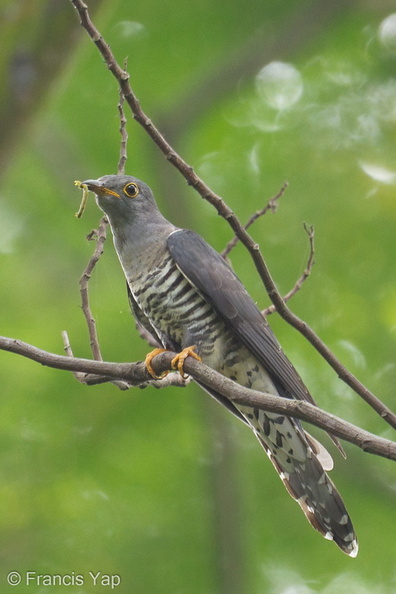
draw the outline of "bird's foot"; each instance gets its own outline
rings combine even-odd
[[[167,349],[161,348],[157,348],[152,351],[146,355],[145,360],[145,365],[147,370],[153,378],[154,379],[162,379],[168,375],[169,371],[164,371],[166,372],[161,373],[161,375],[157,375],[153,368],[151,363],[154,357],[163,352],[166,352]],[[173,364],[173,359],[172,362]]]
[[[197,360],[201,362],[201,358],[195,351],[196,346],[193,345],[185,348],[172,359],[171,364],[171,368],[178,371],[181,377],[185,380],[188,376],[184,373],[184,363],[187,357],[191,356]]]
[[[191,356],[197,360],[201,362],[201,359],[195,351],[195,346],[193,345],[184,349],[173,358],[171,362],[171,370],[177,370],[182,378],[185,379],[188,377],[184,372],[184,363],[187,357]],[[145,365],[147,370],[151,376],[155,379],[162,379],[168,375],[169,371],[166,371],[160,374],[162,375],[157,375],[152,366],[152,361],[154,357],[163,352],[167,352],[167,349],[161,348],[157,348],[152,351],[146,355],[145,360]]]

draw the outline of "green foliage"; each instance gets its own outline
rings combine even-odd
[[[311,277],[293,300],[292,308],[305,319],[359,378],[391,406],[396,376],[394,358],[396,296],[394,271],[396,112],[395,54],[379,35],[379,25],[389,14],[374,2],[349,6],[292,51],[287,34],[287,19],[298,18],[286,2],[224,1],[157,2],[116,0],[89,3],[96,11],[94,20],[121,63],[127,56],[132,85],[148,115],[164,129],[175,146],[244,222],[288,181],[289,187],[277,212],[259,220],[252,230],[282,291],[287,291],[304,269],[309,247],[301,222],[314,224],[316,232],[316,263]],[[394,467],[348,446],[348,461],[337,459],[333,477],[344,496],[360,539],[361,553],[352,561],[314,533],[287,494],[251,434],[191,386],[185,390],[119,392],[113,385],[85,388],[64,372],[45,369],[19,357],[0,352],[2,395],[0,403],[0,529],[3,545],[0,579],[1,590],[7,591],[6,574],[13,569],[52,574],[85,574],[85,586],[67,589],[77,593],[108,591],[109,587],[93,586],[88,571],[122,575],[122,584],[115,591],[170,594],[259,593],[376,592],[387,594],[394,591]],[[33,106],[28,120],[16,105],[15,123],[26,122],[9,152],[0,187],[1,333],[61,354],[60,331],[67,329],[76,356],[90,356],[88,338],[80,309],[78,280],[94,247],[84,239],[100,218],[92,199],[81,221],[73,218],[81,198],[72,181],[116,172],[119,148],[118,87],[76,19],[73,28],[80,39],[73,49],[67,46],[55,79],[42,81],[41,101]],[[176,174],[129,114],[128,171],[152,185],[163,211],[178,224],[194,227],[220,250],[232,236],[229,228]],[[105,359],[131,361],[143,358],[147,348],[136,333],[128,309],[123,278],[109,240],[89,287]],[[339,381],[303,339],[273,315],[272,326],[320,405],[371,430],[385,435],[387,426]],[[8,5],[1,10],[10,25],[4,37],[0,71],[5,79],[15,52],[23,49],[22,34],[30,25],[27,48],[34,48],[51,3],[41,2],[37,14]],[[238,246],[232,253],[233,266],[263,308],[269,302],[245,251]],[[287,78],[279,87],[258,71],[272,61],[289,63],[294,69],[293,87],[285,92]],[[226,85],[229,67],[246,54],[246,71]],[[72,6],[66,2],[55,16],[58,32]],[[263,52],[269,34],[278,40],[276,54]],[[266,57],[253,73],[248,66],[261,50]],[[41,592],[50,590],[33,584],[18,591]],[[64,592],[67,586],[54,586],[50,592]],[[247,43],[255,34],[263,44]]]

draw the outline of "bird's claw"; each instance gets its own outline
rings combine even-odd
[[[168,375],[169,371],[165,371],[159,375],[157,375],[153,368],[151,363],[154,357],[161,353],[166,351],[168,349],[161,348],[157,348],[147,354],[145,358],[145,364],[146,368],[149,373],[153,378],[154,379],[162,379]]]
[[[171,364],[171,370],[177,370],[182,378],[185,379],[189,376],[184,373],[184,363],[187,357],[191,356],[197,360],[201,362],[201,359],[195,351],[195,346],[194,345],[185,348],[172,359]],[[169,371],[165,371],[159,375],[157,375],[152,366],[152,361],[154,357],[163,352],[167,352],[167,349],[161,348],[157,348],[152,351],[146,355],[145,360],[145,365],[147,370],[151,376],[155,379],[162,379],[168,375]]]
[[[178,371],[181,377],[185,380],[188,376],[184,373],[184,363],[187,357],[190,356],[201,362],[201,359],[195,351],[195,345],[185,348],[172,359],[171,364],[171,368]]]

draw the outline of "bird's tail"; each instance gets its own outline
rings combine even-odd
[[[238,408],[254,432],[267,454],[289,493],[299,504],[311,525],[327,539],[332,540],[347,554],[353,558],[358,554],[358,544],[351,520],[341,497],[325,470],[331,470],[333,463],[331,456],[324,447],[305,431],[298,420],[279,415],[254,408],[239,405]]]
[[[282,449],[274,448],[272,443],[267,443],[268,439],[263,437],[261,433],[256,431],[256,436],[266,452],[289,493],[299,504],[312,527],[320,532],[326,539],[334,541],[344,553],[352,557],[356,557],[358,550],[358,544],[353,526],[340,494],[324,469],[316,454],[309,443],[310,435],[306,441],[306,455],[305,460],[297,460],[289,454],[285,457],[284,442]]]

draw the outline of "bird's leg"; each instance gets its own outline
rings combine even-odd
[[[167,349],[161,348],[157,348],[147,354],[145,358],[145,365],[147,370],[154,379],[162,379],[168,375],[169,371],[164,371],[161,375],[157,375],[153,368],[151,363],[153,358],[159,354],[163,352],[166,352]],[[173,359],[172,362],[173,364]]]
[[[185,359],[189,356],[191,356],[197,360],[201,362],[201,359],[195,351],[196,346],[194,345],[185,348],[172,359],[171,364],[171,368],[178,371],[183,379],[187,379],[187,375],[184,372],[184,365]]]
[[[182,378],[185,379],[188,377],[184,372],[184,364],[185,360],[189,355],[201,362],[201,359],[195,351],[196,347],[197,346],[193,345],[185,348],[172,359],[171,364],[171,369],[177,370]],[[151,363],[154,357],[163,352],[167,352],[167,349],[161,348],[157,348],[152,351],[146,355],[145,360],[145,365],[147,370],[154,379],[162,379],[168,375],[169,371],[164,371],[161,375],[157,375],[153,368]]]

